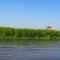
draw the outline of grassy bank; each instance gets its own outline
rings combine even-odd
[[[54,30],[40,29],[26,29],[16,28],[4,27],[0,27],[0,41],[4,40],[2,41],[7,40],[8,41],[9,40],[13,40],[11,41],[18,40],[60,40],[60,31]]]

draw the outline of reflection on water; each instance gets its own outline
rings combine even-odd
[[[60,60],[60,41],[45,41],[47,42],[43,41],[16,41],[18,42],[10,43],[5,43],[7,42],[3,43],[0,43],[0,47],[2,46],[4,48],[0,48],[0,56],[0,60],[46,60],[44,59],[54,60],[52,59]],[[6,48],[7,47],[9,48]]]

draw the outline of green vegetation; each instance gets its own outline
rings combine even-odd
[[[6,41],[4,40],[8,41],[9,39],[9,41],[20,40],[60,40],[60,31],[54,30],[40,29],[26,29],[16,28],[4,27],[0,27],[0,42],[2,40]]]

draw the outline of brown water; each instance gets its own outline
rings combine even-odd
[[[35,41],[31,42],[32,41],[28,42],[20,42],[18,43],[16,42],[12,44],[13,43],[7,43],[9,44],[3,43],[5,44],[1,43],[0,45],[1,49],[0,47],[0,60],[60,60],[60,41],[47,41],[45,42],[41,41],[37,41],[33,42]]]

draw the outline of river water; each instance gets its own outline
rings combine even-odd
[[[6,43],[0,43],[0,60],[60,60],[60,41],[45,41],[47,42],[41,41],[36,41],[34,42],[22,42],[24,43],[20,42],[16,43],[16,42],[12,44]]]

